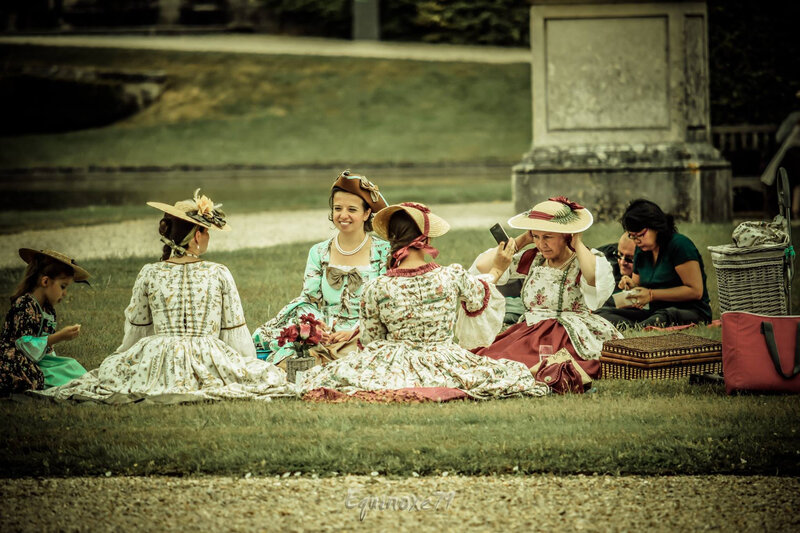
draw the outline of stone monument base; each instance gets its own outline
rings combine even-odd
[[[666,212],[674,215],[676,219],[694,222],[726,222],[731,220],[732,210],[731,166],[709,143],[659,143],[661,144],[541,146],[535,147],[512,170],[513,201],[517,212],[525,211],[535,204],[552,196],[564,195],[588,208],[598,221],[618,221],[630,201],[637,198],[645,198],[655,202]]]

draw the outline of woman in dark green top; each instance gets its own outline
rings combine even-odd
[[[632,201],[622,217],[622,223],[629,236],[637,244],[632,277],[623,276],[619,284],[620,289],[630,289],[631,308],[602,308],[597,313],[617,326],[665,326],[711,321],[711,312],[702,257],[692,241],[687,237],[677,232],[672,216],[664,213],[657,204],[643,199]]]

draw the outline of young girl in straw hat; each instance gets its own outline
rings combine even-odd
[[[294,395],[293,388],[286,383],[285,373],[273,365],[258,360],[246,324],[237,288],[229,270],[224,265],[203,260],[210,241],[210,231],[230,231],[224,213],[209,198],[199,195],[199,189],[192,200],[178,202],[174,205],[152,202],[147,204],[165,213],[159,224],[160,239],[164,246],[161,261],[144,265],[134,284],[130,303],[125,312],[126,319],[122,344],[98,368],[67,384],[41,393],[62,400],[89,400],[115,404],[150,399],[163,403],[216,399],[249,399],[268,400],[274,396]]]
[[[7,314],[0,339],[0,393],[4,395],[33,389],[39,390],[61,385],[87,372],[75,359],[57,356],[54,349],[55,344],[73,339],[79,335],[81,325],[77,324],[57,329],[55,306],[66,296],[68,286],[74,281],[83,282],[89,277],[89,273],[64,254],[51,250],[37,250],[25,248],[19,250],[20,256],[28,265],[22,279],[11,299],[12,305]]]
[[[491,345],[480,349],[476,353],[496,359],[504,358],[522,362],[530,368],[540,361],[539,346],[552,347],[552,354],[565,347],[574,357],[577,363],[593,378],[598,377],[600,370],[599,358],[603,343],[622,336],[610,322],[591,312],[603,304],[613,291],[614,285],[613,273],[608,262],[600,252],[587,248],[582,239],[582,232],[589,228],[593,222],[592,214],[582,206],[563,197],[556,197],[535,205],[532,209],[509,219],[509,226],[527,231],[511,241],[518,251],[530,245],[535,247],[515,254],[510,266],[497,283],[503,284],[511,279],[523,279],[521,295],[526,311],[518,323],[499,335]],[[478,257],[473,267],[479,272],[489,272],[495,252],[490,250]]]
[[[386,202],[376,185],[363,176],[346,170],[340,174],[332,185],[329,201],[331,211],[328,218],[338,230],[335,236],[312,246],[308,255],[301,294],[279,311],[276,316],[256,329],[253,336],[259,356],[280,365],[287,357],[297,355],[289,342],[280,348],[278,341],[281,331],[291,324],[297,324],[300,316],[310,313],[329,328],[320,346],[310,352],[320,362],[327,362],[357,348],[359,308],[364,283],[384,273],[390,244],[371,234],[373,215],[386,206]]]
[[[376,232],[390,241],[392,248],[389,268],[385,275],[366,283],[361,304],[361,338],[364,349],[327,364],[302,373],[298,385],[301,393],[322,387],[346,392],[371,391],[368,395],[389,396],[397,389],[440,387],[461,390],[477,400],[521,395],[540,396],[548,392],[547,387],[536,383],[527,367],[515,361],[496,361],[473,354],[454,341],[454,330],[458,308],[462,307],[468,316],[494,322],[496,332],[502,322],[504,305],[502,296],[495,292],[493,296],[489,283],[470,275],[459,265],[442,266],[426,260],[425,256],[437,257],[438,251],[430,245],[430,239],[447,233],[449,225],[422,204],[404,203],[381,210],[374,220]],[[511,262],[511,246],[496,255],[488,280],[492,283]]]

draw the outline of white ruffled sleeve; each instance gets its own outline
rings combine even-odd
[[[130,348],[140,340],[146,337],[154,335],[154,329],[148,296],[149,276],[150,264],[143,267],[138,275],[133,287],[131,299],[129,304],[124,313],[126,318],[124,328],[124,333],[123,340],[120,346],[116,349],[116,353],[124,352]]]
[[[504,285],[514,279],[524,279],[527,274],[521,274],[517,271],[519,266],[520,260],[526,250],[522,250],[517,252],[513,257],[510,265],[495,283],[495,285]],[[496,248],[490,248],[480,254],[473,262],[468,271],[468,273],[474,276],[488,276],[479,271],[476,266],[481,257],[496,250]]]
[[[603,305],[613,292],[615,286],[615,282],[611,265],[602,253],[595,249],[591,249],[592,254],[595,255],[595,286],[590,286],[582,275],[580,281],[581,290],[587,306],[592,310],[596,310]]]
[[[467,272],[459,265],[455,264],[450,267],[455,275],[455,281],[459,288],[461,303],[458,308],[457,318],[454,333],[460,346],[467,349],[471,349],[491,344],[502,326],[505,313],[505,299],[491,282],[492,276],[487,274],[474,276]]]
[[[239,294],[234,280],[228,268],[221,265],[222,288],[222,306],[219,338],[245,358],[256,358],[255,346],[247,326]]]

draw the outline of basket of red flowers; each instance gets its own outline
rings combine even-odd
[[[281,330],[278,340],[278,345],[282,347],[288,343],[292,343],[296,355],[286,358],[287,381],[295,382],[297,372],[307,370],[314,366],[316,360],[310,353],[310,349],[320,343],[325,325],[316,319],[311,313],[301,315],[298,324],[292,324]]]

